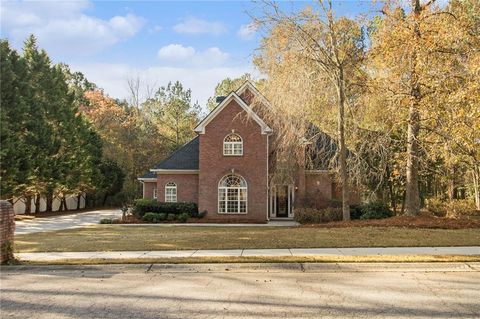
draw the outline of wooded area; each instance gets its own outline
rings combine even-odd
[[[418,215],[422,206],[449,203],[470,205],[471,210],[480,209],[479,177],[480,160],[480,3],[475,0],[452,0],[445,6],[437,5],[435,1],[385,1],[379,12],[354,19],[336,15],[332,2],[321,0],[299,12],[283,12],[277,2],[262,2],[263,14],[255,16],[255,24],[265,33],[254,63],[267,78],[262,88],[271,105],[269,114],[279,133],[276,137],[280,157],[288,158],[287,154],[299,154],[292,166],[304,160],[298,145],[314,143],[319,134],[307,141],[303,140],[312,123],[336,140],[335,156],[330,160],[329,167],[338,171],[339,182],[343,187],[343,207],[344,219],[349,219],[348,187],[352,185],[363,190],[366,199],[389,202],[395,212]],[[451,202],[460,199],[464,202]]]

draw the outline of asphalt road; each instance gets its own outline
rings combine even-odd
[[[1,274],[1,318],[237,318],[480,318],[480,263],[414,263],[408,264],[262,264],[176,265],[86,266],[3,267]]]

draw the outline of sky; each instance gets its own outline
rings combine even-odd
[[[184,87],[192,89],[192,99],[204,107],[208,98],[213,95],[216,84],[226,77],[236,77],[248,72],[257,77],[261,77],[252,64],[252,57],[260,42],[261,34],[252,27],[250,15],[259,15],[261,8],[259,4],[248,1],[131,1],[92,1],[88,0],[70,1],[0,1],[1,38],[8,39],[13,48],[21,50],[24,40],[32,33],[37,37],[40,47],[46,50],[54,63],[62,62],[68,64],[72,70],[82,72],[88,79],[104,89],[109,96],[122,99],[128,97],[127,78],[140,78],[143,88],[165,86],[170,81],[180,80]],[[337,14],[352,17],[371,9],[371,1],[335,1]],[[308,2],[281,2],[282,9],[289,10],[305,6]]]

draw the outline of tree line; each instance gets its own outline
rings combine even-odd
[[[262,90],[270,102],[269,119],[281,134],[276,135],[277,153],[283,158],[294,158],[289,154],[298,154],[290,166],[294,167],[303,161],[304,153],[299,146],[314,142],[321,134],[304,141],[305,134],[313,123],[336,140],[335,153],[329,164],[330,168],[337,171],[338,182],[342,187],[342,203],[344,219],[349,219],[349,187],[360,188],[369,199],[389,202],[395,211],[417,216],[422,206],[437,199],[444,202],[465,198],[480,211],[480,3],[475,0],[452,0],[446,5],[437,4],[435,0],[390,1],[374,2],[376,12],[353,18],[337,16],[332,1],[321,0],[296,12],[284,12],[277,2],[262,1],[262,12],[253,17],[256,25],[264,34],[253,62],[266,77]]]
[[[41,197],[45,199],[47,211],[52,211],[54,197],[60,201],[59,210],[79,209],[82,197],[86,197],[86,206],[119,205],[140,195],[138,177],[159,160],[194,136],[192,129],[198,118],[200,111],[198,105],[191,102],[191,91],[186,89],[178,81],[157,89],[153,95],[139,105],[134,105],[124,100],[112,99],[93,83],[89,82],[81,72],[72,72],[66,64],[53,64],[46,51],[38,48],[36,40],[33,35],[26,40],[21,54],[11,48],[7,40],[0,40],[1,78],[1,148],[0,152],[1,176],[0,190],[2,199],[7,199],[13,202],[20,200],[25,203],[25,213],[39,213]],[[67,207],[67,196],[77,196],[77,207]],[[35,205],[34,212],[31,206],[32,200]]]

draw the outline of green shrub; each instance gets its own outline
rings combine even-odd
[[[198,218],[202,218],[206,216],[207,214],[207,210],[203,210],[205,211],[199,212],[198,213],[196,217]]]
[[[393,213],[387,204],[380,202],[369,202],[371,203],[366,203],[362,205],[361,206],[361,210],[363,213],[360,218],[361,219],[379,219],[391,217],[393,216]]]
[[[350,205],[350,217],[352,220],[356,220],[360,219],[364,212],[363,213],[362,206],[360,205]]]
[[[166,220],[169,221],[174,221],[176,219],[176,215],[174,214],[167,214],[167,216]]]
[[[182,223],[188,222],[187,221],[189,217],[190,216],[186,213],[182,213],[184,214],[177,215],[177,220]]]
[[[154,223],[160,220],[159,215],[159,214],[152,212],[148,212],[144,214],[142,218],[143,221],[148,222]]]
[[[139,199],[135,201],[133,211],[135,214],[141,218],[145,213],[149,212],[169,214],[187,214],[193,217],[198,215],[198,208],[196,203],[170,203],[158,202],[154,200],[144,199]]]
[[[100,220],[100,224],[112,224],[112,219],[108,218],[105,218]]]
[[[159,213],[158,216],[159,220],[161,221],[165,221],[167,217],[167,214],[163,213]]]
[[[301,208],[296,210],[295,211],[295,220],[302,224],[327,222],[336,221],[342,220],[342,210],[338,208],[315,209],[313,208]]]

